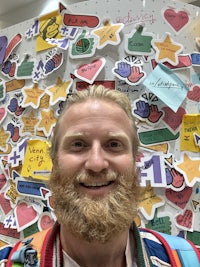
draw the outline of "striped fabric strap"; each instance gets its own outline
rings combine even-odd
[[[167,242],[174,254],[177,253],[177,254],[182,265],[182,267],[200,267],[200,262],[199,255],[197,255],[197,251],[195,251],[193,246],[186,240],[184,238],[180,238],[176,236],[168,235],[163,233],[159,233],[159,235],[163,237]]]

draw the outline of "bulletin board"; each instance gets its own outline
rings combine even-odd
[[[138,226],[146,227],[163,232],[188,238],[200,247],[200,45],[200,9],[194,6],[167,0],[134,0],[107,0],[95,1],[91,0],[68,5],[65,1],[59,3],[58,10],[44,16],[29,20],[0,31],[0,203],[0,245],[14,242],[18,239],[50,227],[56,220],[51,204],[51,193],[46,186],[52,166],[48,153],[52,132],[65,100],[77,90],[82,90],[90,84],[103,84],[108,88],[121,91],[130,98],[132,105],[132,112],[135,116],[140,144],[137,164],[140,174],[139,178],[142,189],[136,222]]]

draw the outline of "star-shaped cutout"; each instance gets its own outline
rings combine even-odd
[[[152,45],[156,51],[156,53],[155,57],[157,62],[167,62],[175,66],[178,64],[178,54],[183,50],[183,46],[180,44],[173,42],[169,34],[167,34],[164,39],[165,40],[156,41],[152,40]]]
[[[50,103],[52,106],[56,104],[57,102],[61,101],[65,101],[66,99],[66,97],[69,92],[69,88],[71,87],[72,83],[72,79],[69,80],[65,82],[64,83],[60,77],[58,77],[56,85],[48,88],[46,89],[46,93],[50,95]]]
[[[4,152],[8,150],[8,141],[10,137],[10,134],[7,130],[6,132],[2,126],[0,129],[0,149]]]
[[[165,203],[163,199],[155,194],[153,189],[150,185],[143,188],[141,188],[141,197],[138,208],[139,208],[139,210],[147,220],[152,220],[155,214],[156,208],[164,205],[164,203]]]
[[[31,135],[35,135],[35,128],[37,124],[39,121],[39,119],[34,116],[34,111],[32,110],[29,115],[28,117],[24,116],[21,118],[23,126],[22,129],[22,134],[23,134],[26,133],[24,134],[30,133]]]
[[[104,24],[104,26],[92,31],[92,33],[98,37],[99,38],[99,42],[97,46],[100,50],[101,49],[107,45],[107,44],[116,45],[120,43],[120,39],[119,32],[123,29],[124,25],[125,24],[120,23],[114,24],[109,23],[111,22],[106,21]]]
[[[34,84],[32,88],[26,88],[22,89],[22,93],[24,97],[23,101],[21,105],[22,106],[24,107],[31,106],[35,109],[37,109],[39,106],[40,101],[41,97],[45,94],[45,92],[44,90],[39,88],[38,85],[39,84]]]
[[[179,164],[177,164],[177,166],[183,173],[185,180],[186,184],[190,187],[193,187],[196,182],[200,182],[200,160],[198,159],[193,159],[191,160],[189,156],[186,154],[184,154],[183,161]]]
[[[54,125],[55,127],[56,122],[56,118],[54,114],[54,111],[49,109],[50,110],[46,109],[43,109],[45,110],[41,110],[40,115],[41,113],[41,117],[40,122],[37,128],[38,130],[42,130],[46,136],[50,136],[52,132]]]

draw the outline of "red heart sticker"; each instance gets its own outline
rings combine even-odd
[[[22,203],[19,203],[14,212],[15,214],[17,226],[18,231],[20,231],[26,228],[36,222],[38,218],[38,215],[34,208],[31,206],[27,206],[29,205],[25,202],[20,202]]]
[[[192,191],[193,191],[191,187],[186,187],[181,191],[177,192],[171,189],[166,189],[165,194],[166,198],[174,205],[180,207],[178,208],[184,209],[189,201],[190,199],[191,194],[192,196]]]
[[[192,100],[193,101],[200,102],[200,87],[196,85],[195,85],[190,92],[189,90],[187,95],[188,99]]]
[[[191,229],[192,227],[193,214],[191,210],[186,210],[183,215],[179,215],[176,217],[176,221],[177,225],[187,229]]]
[[[182,29],[187,25],[189,21],[189,17],[187,12],[182,10],[177,12],[173,9],[166,9],[164,12],[164,17],[165,19],[171,26],[176,32],[178,32]]]
[[[176,131],[178,129],[182,122],[182,118],[183,116],[186,112],[184,108],[180,107],[179,108],[177,111],[178,112],[175,112],[171,109],[168,107],[163,107],[162,110],[163,110],[165,114],[164,115],[163,121],[174,131]]]

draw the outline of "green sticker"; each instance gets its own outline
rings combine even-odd
[[[141,132],[138,133],[139,137],[141,143],[145,145],[150,145],[165,142],[175,140],[179,137],[179,133],[178,133],[174,135],[170,130],[166,128],[162,128],[162,129],[153,130],[149,131]]]

